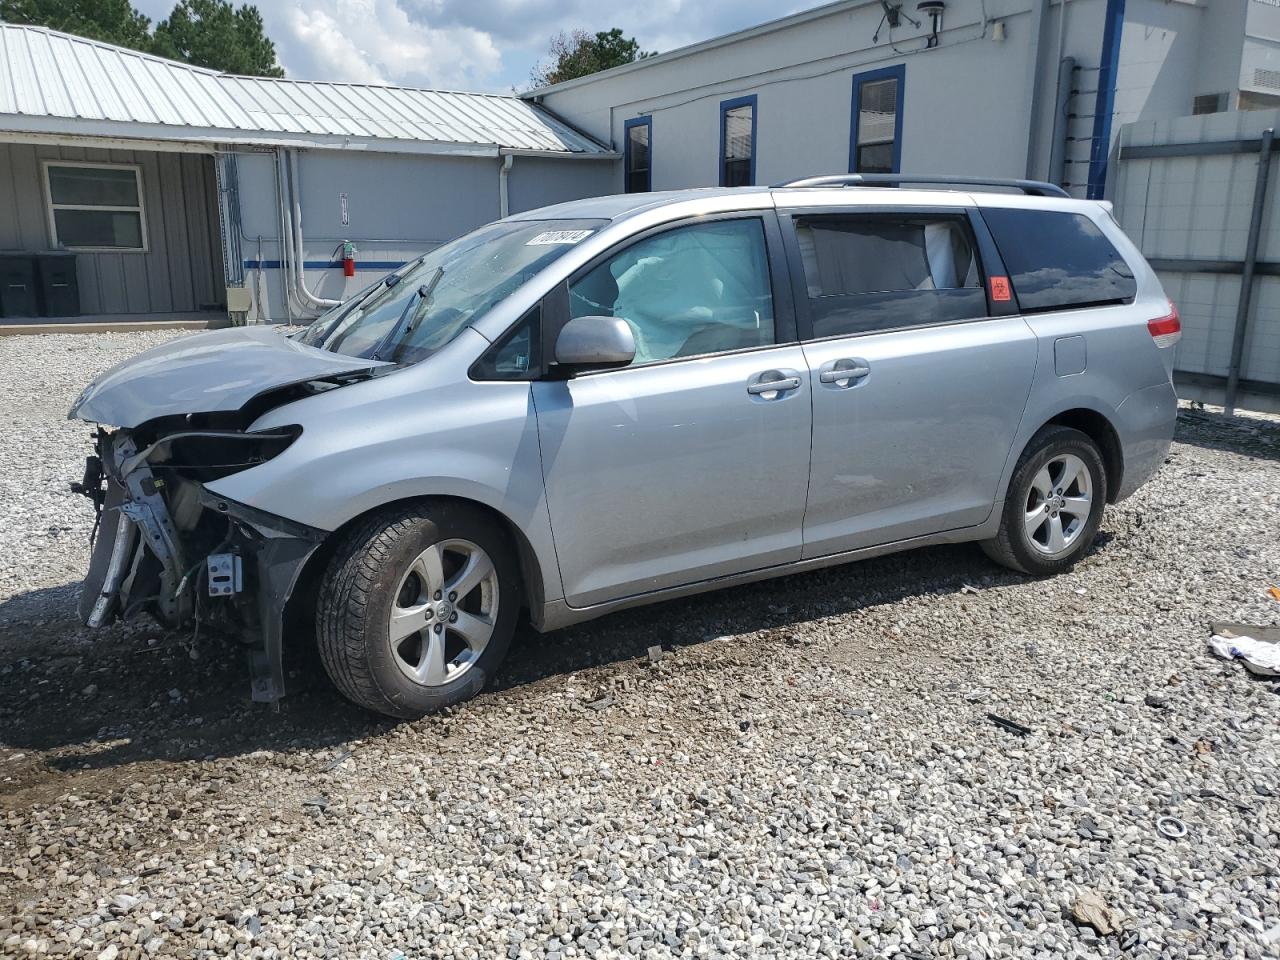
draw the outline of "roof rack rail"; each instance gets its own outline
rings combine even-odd
[[[771,185],[775,188],[846,186],[887,186],[903,184],[947,185],[964,186],[995,186],[1017,189],[1030,196],[1048,196],[1070,198],[1069,194],[1060,186],[1047,182],[1024,179],[1004,178],[989,178],[962,176],[938,176],[895,174],[844,174],[802,178]]]

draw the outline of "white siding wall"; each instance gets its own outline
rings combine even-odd
[[[319,297],[340,300],[350,296],[401,263],[499,217],[499,160],[311,150],[299,156],[305,263],[313,264],[304,271],[309,289]],[[272,266],[257,270],[258,255],[268,264],[280,261],[280,231],[274,155],[267,153],[246,153],[238,156],[245,284],[263,305],[261,316],[278,321],[286,317],[282,271]],[[517,157],[509,178],[509,211],[513,213],[554,202],[608,192],[612,170],[609,162]],[[344,239],[355,243],[357,270],[354,278],[344,278],[338,259]],[[342,224],[342,195],[347,194],[348,223]],[[253,310],[249,319],[259,319],[259,311]]]
[[[989,22],[984,37],[979,0],[953,0],[948,4],[939,48],[923,50],[923,34],[904,19],[890,41],[887,29],[872,43],[883,10],[875,2],[665,62],[602,77],[546,95],[545,104],[591,134],[622,149],[625,120],[651,113],[654,190],[717,184],[720,101],[752,93],[758,96],[757,182],[848,170],[853,74],[905,62],[902,162],[903,171],[1022,176],[1025,172],[1031,90],[1033,0],[986,0]],[[996,19],[1005,22],[1006,40],[997,42],[991,37]],[[613,189],[622,190],[622,170],[618,164]],[[1077,0],[1080,6],[1101,5],[1104,0]],[[915,4],[906,4],[905,11],[915,16]]]
[[[874,1],[673,58],[565,85],[545,95],[544,102],[554,111],[621,150],[625,120],[651,113],[654,190],[718,183],[719,101],[752,93],[758,94],[757,182],[848,170],[852,77],[860,71],[905,64],[902,158],[903,172],[1047,177],[1059,49],[1079,63],[1069,131],[1067,180],[1081,196],[1088,177],[1107,0],[1074,0],[1044,4],[1039,0],[985,0],[989,26],[983,36],[980,0],[953,0],[947,5],[941,42],[936,49],[922,50],[922,32],[905,21],[891,36],[881,27],[878,43],[873,41],[883,9]],[[1117,73],[1111,148],[1123,123],[1189,114],[1196,94],[1236,90],[1247,0],[1127,0]],[[1037,40],[1040,48],[1039,109],[1032,106]],[[996,43],[991,26],[1002,21],[1006,39]],[[623,189],[620,164],[613,188]],[[906,4],[903,11],[915,15],[915,4]]]

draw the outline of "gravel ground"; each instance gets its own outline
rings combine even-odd
[[[634,611],[544,637],[523,629],[497,686],[457,711],[413,723],[387,724],[343,703],[308,656],[294,658],[293,694],[276,711],[248,703],[244,662],[233,641],[170,636],[144,623],[113,627],[92,638],[74,620],[75,585],[87,558],[88,505],[63,492],[80,468],[85,428],[62,419],[73,396],[95,371],[161,338],[158,334],[0,338],[0,737],[0,953],[92,956],[541,957],[676,956],[1259,957],[1277,954],[1244,917],[1280,925],[1280,735],[1278,687],[1205,652],[1210,620],[1277,623],[1280,606],[1265,590],[1280,579],[1280,420],[1184,410],[1172,456],[1154,483],[1108,513],[1097,548],[1070,576],[1035,582],[992,566],[972,545],[931,549]],[[1106,907],[1099,932],[1072,919],[1073,906],[1094,893]],[[1160,815],[1179,817],[1187,835],[1169,840],[1155,830]],[[1031,728],[1023,738],[988,721],[991,712]],[[669,652],[655,664],[644,653],[657,642]]]

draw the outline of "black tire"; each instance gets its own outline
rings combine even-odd
[[[340,692],[356,704],[395,718],[414,719],[461,702],[479,693],[504,659],[514,631],[521,602],[521,581],[513,544],[500,525],[480,510],[458,503],[425,501],[379,512],[343,534],[320,585],[316,622],[317,644],[324,668]],[[432,545],[462,539],[480,547],[492,562],[498,585],[493,632],[473,663],[452,681],[430,686],[413,681],[399,666],[389,638],[389,624],[396,593],[415,559]]]
[[[1107,479],[1105,465],[1098,447],[1088,435],[1069,427],[1050,424],[1035,434],[1023,452],[1014,470],[1006,496],[998,534],[995,538],[980,543],[984,551],[995,562],[1017,571],[1036,576],[1051,576],[1068,570],[1090,549],[1100,526],[1107,495]],[[1047,553],[1048,544],[1038,548],[1027,528],[1028,508],[1042,505],[1032,485],[1046,464],[1068,455],[1078,457],[1088,471],[1091,484],[1089,513],[1074,540],[1059,552]],[[1052,513],[1053,504],[1049,504],[1045,513]],[[1045,533],[1042,527],[1036,535]]]

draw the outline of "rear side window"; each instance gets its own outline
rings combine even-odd
[[[803,265],[814,338],[818,338],[984,317],[988,311],[970,226],[965,216],[854,215],[799,217],[796,221],[796,235]]]
[[[981,211],[1001,252],[1022,312],[1037,312],[1093,306],[1132,301],[1136,294],[1136,283],[1133,273],[1114,246],[1092,220],[1083,214],[1025,209],[992,208]]]

